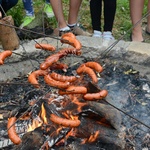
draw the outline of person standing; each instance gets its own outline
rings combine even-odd
[[[143,23],[139,22],[142,18],[142,13],[144,8],[144,4],[145,0],[130,0],[130,4],[129,2],[130,8],[130,13],[132,25],[135,26],[132,30],[131,37],[131,41],[134,41],[143,42],[144,40],[142,33],[142,24]],[[149,14],[147,18],[147,22],[146,33],[150,35],[150,0],[148,0],[148,12]]]
[[[63,11],[63,7],[62,0],[50,0],[53,10],[54,13],[58,24],[58,29],[54,30],[54,35],[58,35],[60,36],[65,33],[67,32],[71,32],[75,34],[76,35],[92,36],[91,35],[91,34],[85,31],[81,28],[80,27],[79,25],[78,27],[77,17],[78,19],[78,14],[81,4],[82,0],[70,0],[69,3],[70,1],[69,8],[69,13],[68,20],[67,24],[66,21],[64,17]]]
[[[23,17],[22,24],[21,23],[20,28],[22,28],[29,25],[35,18],[35,15],[33,5],[33,1],[31,0],[22,0],[23,2],[23,4],[25,9],[26,15],[24,19]],[[44,13],[48,16],[46,17],[50,18],[54,16],[54,14],[52,10],[51,3],[50,5],[50,0],[46,0],[45,2],[44,9]]]
[[[93,37],[102,37],[104,39],[109,40],[113,40],[114,38],[112,34],[112,30],[115,16],[116,10],[116,0],[90,0],[90,9],[91,17],[93,32]],[[102,25],[101,22],[102,16],[101,18],[102,14],[102,7],[103,9],[104,19],[104,25],[103,30],[101,26]],[[103,7],[102,6],[102,2],[104,5],[104,7]]]

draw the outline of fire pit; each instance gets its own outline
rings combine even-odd
[[[144,147],[148,147],[148,135],[149,129],[132,118],[121,112],[118,110],[123,109],[128,114],[140,120],[147,120],[144,124],[149,124],[149,96],[148,88],[150,84],[149,80],[145,77],[140,75],[131,65],[124,64],[110,58],[109,61],[107,58],[94,62],[94,64],[99,66],[91,69],[89,74],[87,67],[91,68],[88,63],[94,61],[89,58],[84,59],[80,56],[75,56],[83,59],[78,63],[73,63],[74,59],[70,61],[71,67],[63,65],[63,67],[59,68],[62,63],[68,61],[67,58],[63,59],[60,63],[54,66],[50,64],[63,57],[70,56],[70,54],[81,55],[80,47],[72,48],[64,49],[52,54],[49,58],[43,60],[43,58],[38,60],[44,63],[40,66],[40,70],[44,70],[42,73],[37,75],[38,68],[34,69],[34,71],[27,76],[22,76],[11,81],[11,83],[3,84],[1,88],[1,98],[0,96],[2,112],[1,112],[3,120],[2,124],[5,125],[2,129],[2,136],[1,141],[3,149],[44,149],[48,148],[59,149],[112,149],[130,149],[134,147],[139,148]],[[14,143],[20,145],[11,145],[9,142],[6,130],[8,130],[9,137]],[[16,131],[13,129],[15,126],[11,126],[11,121],[15,123],[16,120]],[[53,81],[52,76],[56,76],[60,78],[55,79],[57,84]],[[64,77],[67,83],[63,84],[60,77],[63,81]],[[49,66],[45,68],[45,62],[48,62]],[[138,141],[137,137],[144,140],[139,142]],[[137,117],[139,110],[141,115]],[[7,123],[7,118],[11,119]],[[99,71],[95,70],[102,67]],[[30,83],[26,83],[28,79]],[[88,96],[92,96],[89,100]],[[123,116],[123,120],[121,119],[121,115]],[[138,131],[140,135],[136,135]],[[51,70],[56,71],[51,73]],[[76,79],[72,80],[74,76]],[[102,93],[104,90],[104,96]],[[7,128],[8,123],[10,123]],[[12,131],[14,135],[12,136]]]

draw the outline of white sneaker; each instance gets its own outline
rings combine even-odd
[[[112,32],[108,31],[107,32],[103,32],[103,39],[106,40],[114,40],[115,39],[112,34]]]
[[[102,37],[102,32],[95,30],[94,31],[94,32],[92,36],[93,37],[103,38]]]

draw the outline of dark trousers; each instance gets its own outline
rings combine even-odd
[[[3,18],[5,14],[9,9],[10,9],[17,4],[18,0],[0,0],[0,5],[1,3],[0,11],[1,11]],[[1,9],[1,7],[2,7],[2,8]]]
[[[103,11],[104,17],[104,24],[103,31],[112,31],[114,21],[116,10],[116,0],[91,0],[90,3],[90,9],[92,24],[93,30],[97,30],[100,31],[102,30],[101,26],[101,22],[102,8],[103,8],[104,12]],[[103,7],[102,6],[102,2],[104,3]]]

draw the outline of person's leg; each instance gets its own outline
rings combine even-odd
[[[55,14],[56,20],[57,20],[59,29],[64,28],[67,26],[66,21],[65,21],[63,13],[62,0],[50,0],[53,10],[54,14]]]
[[[5,13],[10,9],[15,6],[18,2],[18,0],[6,0],[8,1],[3,1],[2,0],[1,5],[3,9],[3,11],[0,7],[1,14],[2,12],[2,17],[4,17]]]
[[[101,31],[101,19],[102,5],[102,0],[91,0],[90,3],[90,10],[91,16],[92,26],[93,30]]]
[[[81,4],[82,0],[70,0],[69,11],[68,22],[68,26],[75,35],[78,35],[91,36],[91,34],[85,31],[84,31],[83,27],[81,27],[78,23],[78,17],[79,11]]]
[[[93,37],[100,37],[102,36],[101,27],[101,20],[102,6],[102,0],[90,0],[90,11],[92,24],[93,32]]]
[[[138,21],[141,20],[142,16],[142,13],[144,5],[144,0],[130,0],[130,12],[131,20],[133,27],[136,23],[136,26],[133,28],[131,38],[132,41],[139,41],[139,42],[143,41],[142,30],[141,23],[139,23],[137,24]]]
[[[32,0],[22,0],[24,6],[25,12],[26,10],[26,15],[29,16],[34,16],[33,2]]]
[[[104,31],[108,31],[112,32],[113,25],[116,11],[116,0],[104,0]]]
[[[112,34],[112,30],[115,16],[116,10],[116,0],[110,0],[112,1],[108,0],[104,0],[104,26],[103,39],[108,40],[114,40],[114,38]]]
[[[148,0],[148,12],[149,14],[147,20],[147,29],[146,29],[149,34],[150,32],[150,0]]]
[[[70,0],[69,10],[68,23],[69,24],[76,24],[77,23],[78,15],[79,10],[81,5],[82,0]]]
[[[59,31],[60,29],[59,35],[61,35],[66,32],[70,32],[70,31],[76,35],[81,35],[90,36],[90,34],[89,33],[84,31],[79,27],[77,25],[77,18],[79,10],[81,3],[82,0],[70,0],[69,16],[68,19],[68,26],[65,19],[63,13],[62,1],[60,0],[50,0],[53,10],[54,13],[58,23]]]
[[[22,28],[27,27],[31,22],[32,24],[32,22],[35,18],[34,10],[33,5],[33,1],[31,0],[22,0],[26,14],[27,15],[23,18],[22,23],[20,26],[20,28]]]

